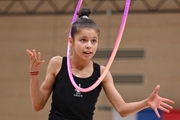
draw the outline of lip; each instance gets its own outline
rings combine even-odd
[[[89,54],[93,52],[90,50],[84,50],[83,53],[86,53]]]
[[[91,54],[93,52],[89,51],[84,51],[83,53]]]
[[[86,56],[91,56],[92,54],[92,52],[90,51],[85,51],[82,53]]]

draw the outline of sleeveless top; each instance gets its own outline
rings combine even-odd
[[[51,108],[49,116],[49,120],[92,120],[95,108],[95,105],[97,101],[97,99],[102,88],[102,85],[100,84],[93,90],[89,92],[81,92],[75,89],[71,83],[68,73],[67,68],[67,57],[63,57],[61,69],[60,70],[56,77],[55,83],[53,87],[52,99]],[[86,88],[90,86],[96,82],[100,76],[100,65],[97,64],[93,62],[93,72],[90,77],[84,78],[80,78],[73,75],[75,81],[78,86],[82,88]]]

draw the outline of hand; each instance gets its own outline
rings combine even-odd
[[[40,60],[41,58],[41,54],[39,51],[37,55],[36,52],[34,49],[31,51],[27,49],[26,52],[29,54],[30,58],[30,66],[29,71],[35,72],[40,70],[41,65],[45,62],[44,60]]]
[[[155,89],[151,94],[148,99],[148,104],[155,112],[159,119],[160,117],[160,115],[158,111],[158,108],[163,111],[166,112],[171,112],[169,111],[173,109],[174,108],[166,103],[174,104],[174,101],[170,100],[166,98],[163,98],[158,95],[158,92],[160,88],[160,85],[157,85]]]

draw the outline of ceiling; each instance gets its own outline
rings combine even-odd
[[[0,0],[0,16],[17,16],[38,15],[68,15],[73,13],[77,4],[78,0]],[[180,13],[180,0],[131,0],[131,5],[129,13],[132,14],[136,14],[161,13]],[[124,11],[124,7],[126,0],[84,0],[82,4],[82,7],[90,7],[93,12],[93,14],[109,14],[107,13],[117,14],[121,13]]]

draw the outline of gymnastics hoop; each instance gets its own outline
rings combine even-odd
[[[87,88],[81,88],[78,86],[77,85],[74,80],[72,73],[70,62],[70,42],[68,39],[67,55],[67,65],[69,77],[72,84],[75,88],[81,92],[87,92],[91,91],[97,87],[102,81],[109,70],[111,66],[116,54],[122,37],[124,29],[126,23],[129,10],[131,0],[126,0],[125,9],[124,7],[124,12],[121,24],[119,30],[117,38],[115,43],[114,46],[113,50],[107,64],[106,65],[106,66],[103,72],[96,82],[94,84]],[[77,17],[77,15],[76,15],[80,8],[83,0],[79,0],[76,7],[73,17],[71,24],[72,24],[76,21]],[[71,36],[71,31],[70,29],[69,36],[70,38]]]

